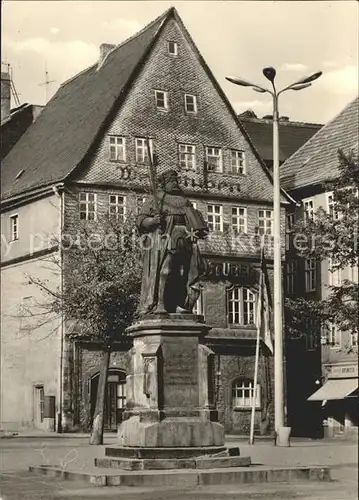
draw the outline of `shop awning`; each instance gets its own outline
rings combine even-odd
[[[309,397],[307,401],[341,400],[345,398],[353,392],[358,389],[358,380],[354,378],[352,379],[330,379],[318,390]]]

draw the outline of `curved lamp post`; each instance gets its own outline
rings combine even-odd
[[[287,443],[281,443],[278,441],[279,429],[284,427],[284,381],[283,358],[283,335],[282,312],[282,291],[281,268],[281,239],[280,222],[281,218],[280,209],[280,183],[279,160],[279,126],[278,99],[279,95],[288,90],[292,90],[297,91],[311,86],[312,82],[320,77],[323,72],[320,71],[301,79],[277,92],[275,85],[276,69],[272,67],[263,68],[263,74],[272,83],[272,91],[261,86],[245,80],[235,77],[226,77],[227,80],[237,85],[251,88],[255,91],[261,93],[267,93],[271,94],[273,101],[273,184],[274,194],[273,198],[274,218],[274,327],[274,378],[275,410],[275,428],[277,439],[277,444],[288,445]]]

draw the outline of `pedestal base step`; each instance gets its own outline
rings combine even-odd
[[[97,486],[156,487],[164,487],[168,486],[181,488],[186,487],[196,487],[200,485],[226,485],[248,483],[286,482],[301,481],[331,481],[330,469],[326,467],[305,467],[301,466],[293,467],[282,467],[256,466],[218,469],[204,470],[186,470],[150,471],[146,470],[140,471],[125,471],[117,472],[113,470],[99,469],[95,471],[66,471],[61,468],[53,466],[35,466],[28,469],[32,472],[68,480],[80,480]]]
[[[118,458],[99,458],[95,459],[95,467],[138,471],[142,470],[191,469],[209,469],[218,468],[241,467],[249,466],[252,463],[250,457],[231,456],[221,457],[212,457],[202,457],[178,459],[168,459],[164,458],[160,459],[140,459]]]
[[[240,456],[240,451],[238,447],[234,447],[228,448],[224,446],[191,447],[135,447],[113,446],[111,447],[105,447],[105,453],[106,457],[139,459],[180,459],[198,457],[205,455],[220,457],[221,456]]]

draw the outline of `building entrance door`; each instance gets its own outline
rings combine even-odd
[[[106,387],[105,398],[104,421],[104,431],[116,431],[118,425],[122,420],[122,416],[126,403],[126,375],[123,371],[111,369],[113,370],[109,370]],[[91,420],[93,419],[96,403],[97,393],[99,378],[99,374],[96,374],[91,381]]]

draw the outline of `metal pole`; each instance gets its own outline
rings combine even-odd
[[[282,304],[282,287],[281,264],[281,232],[280,183],[279,160],[279,129],[278,124],[279,120],[278,107],[278,96],[275,90],[273,96],[273,175],[274,197],[274,379],[275,401],[275,430],[278,441],[278,429],[284,426],[284,396],[283,391],[284,387],[283,380],[283,339]]]

